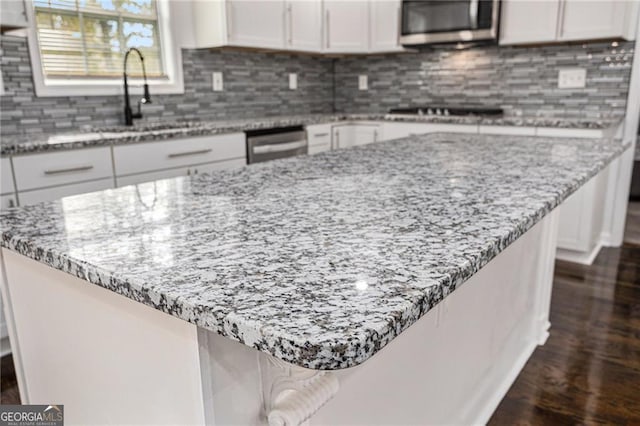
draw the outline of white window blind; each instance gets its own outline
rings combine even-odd
[[[156,0],[32,0],[35,12],[38,41],[42,66],[45,77],[118,77],[122,76],[124,55],[129,48],[134,47],[138,48],[144,56],[147,75],[151,77],[165,77],[160,40]],[[128,73],[133,76],[141,76],[141,68],[136,57],[131,56],[128,66]]]

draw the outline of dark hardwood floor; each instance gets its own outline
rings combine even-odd
[[[544,346],[538,347],[492,417],[489,425],[562,425],[595,424],[640,425],[640,245],[626,243],[622,248],[603,248],[592,266],[584,266],[558,261],[556,267],[550,319],[552,324],[549,338]],[[8,356],[1,359],[1,404],[18,404],[19,400],[12,359]],[[640,215],[630,208],[627,230],[640,228]]]

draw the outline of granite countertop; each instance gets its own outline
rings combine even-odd
[[[269,117],[238,120],[163,122],[138,123],[130,128],[119,126],[90,128],[86,130],[73,133],[11,136],[2,136],[0,148],[0,156],[115,145],[197,136],[211,135],[267,128],[349,121],[389,121],[400,122],[497,125],[591,129],[608,129],[619,124],[620,120],[612,119],[575,119],[515,116],[517,117],[442,116],[427,116],[384,114],[316,114],[281,117]]]
[[[624,150],[619,142],[609,139],[584,139],[434,133],[352,148],[261,163],[238,169],[160,181],[66,198],[56,201],[1,212],[2,246],[97,285],[300,366],[316,369],[338,369],[354,366],[365,361],[442,300]]]

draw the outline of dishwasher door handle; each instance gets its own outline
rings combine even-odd
[[[287,142],[275,144],[262,145],[258,146],[253,146],[252,150],[253,154],[262,154],[278,152],[288,151],[301,148],[307,146],[307,142],[305,139],[301,141]]]

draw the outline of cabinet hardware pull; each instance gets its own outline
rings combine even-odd
[[[44,175],[55,175],[65,173],[69,173],[87,171],[92,169],[95,167],[93,165],[89,165],[85,166],[82,166],[63,169],[44,170]]]
[[[328,9],[326,12],[326,45],[327,49],[330,48],[330,12]]]
[[[226,1],[225,6],[225,12],[227,31],[227,42],[230,42],[231,40],[232,31],[231,27],[232,17],[232,5],[230,1]]]
[[[168,154],[168,158],[175,158],[179,157],[195,155],[199,155],[208,153],[212,151],[212,149],[203,149],[201,150],[189,151],[177,153],[174,153]]]
[[[289,4],[287,9],[288,13],[289,25],[289,37],[288,41],[289,45],[292,45],[293,33],[293,25],[292,10],[292,6],[293,5]]]
[[[314,137],[322,137],[327,136],[330,134],[327,132],[323,132],[325,133],[320,133],[314,134]]]

